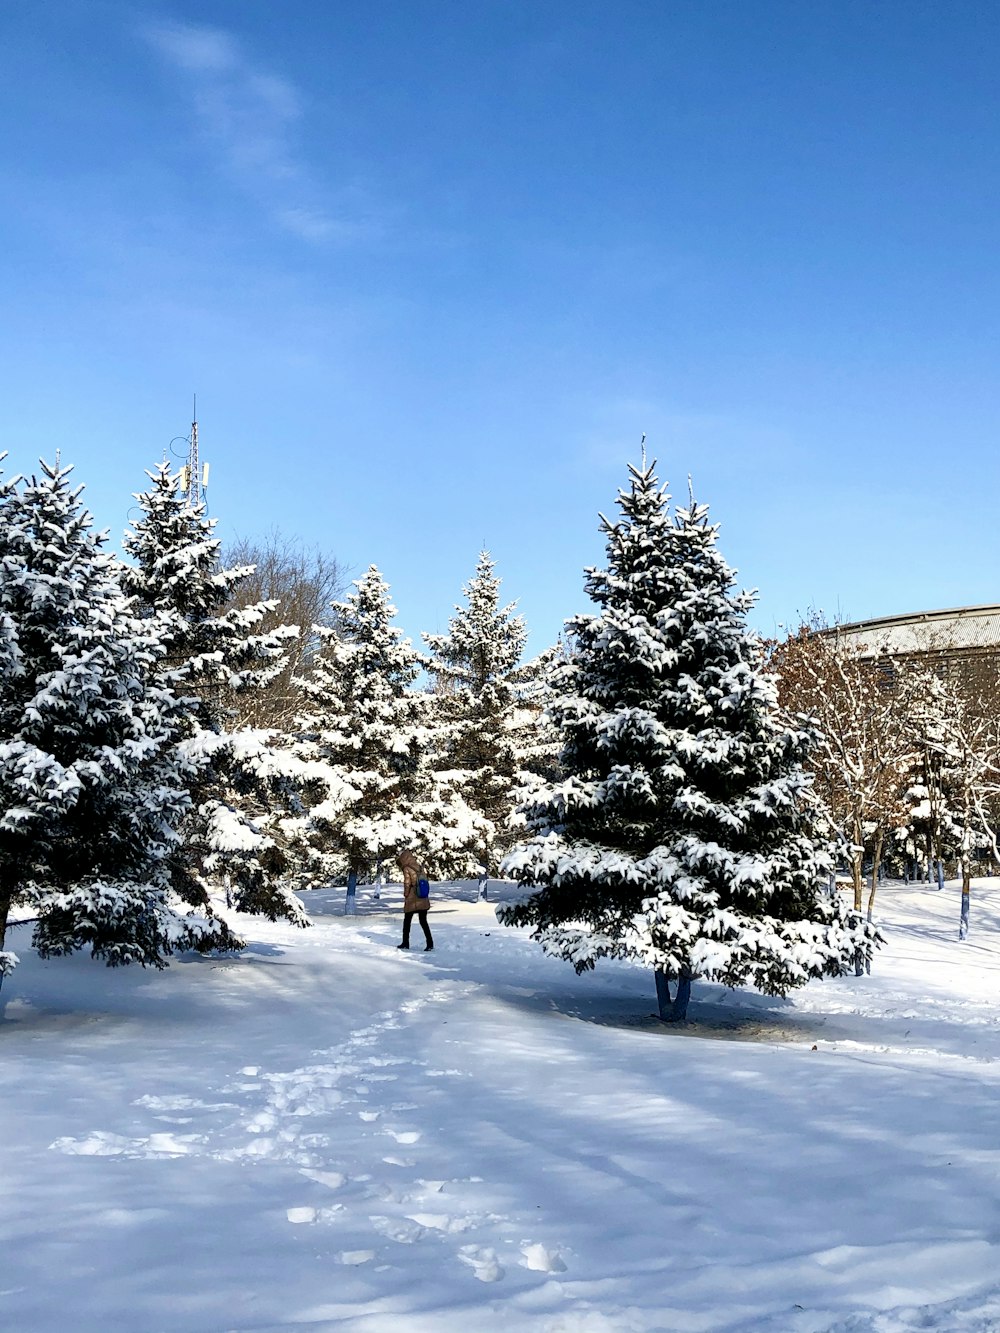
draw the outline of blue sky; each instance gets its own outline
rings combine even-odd
[[[30,471],[39,455],[74,462],[96,519],[118,536],[143,473],[187,427],[197,391],[203,456],[212,463],[210,505],[225,536],[279,530],[320,546],[359,574],[373,561],[385,572],[407,633],[442,630],[484,543],[530,624],[534,649],[554,639],[565,616],[586,608],[581,569],[604,558],[596,512],[609,511],[643,434],[674,494],[687,495],[687,474],[722,526],[722,550],[761,597],[754,620],[766,632],[813,606],[851,617],[1000,600],[998,498],[1000,402],[1000,6],[962,0],[674,0],[361,0],[171,3],[54,0],[0,9],[0,247],[0,377],[7,470]]]

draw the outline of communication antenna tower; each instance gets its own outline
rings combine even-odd
[[[209,468],[208,463],[201,464],[199,454],[197,412],[195,394],[193,402],[193,417],[188,446],[187,462],[182,466],[180,476],[180,490],[186,497],[189,507],[195,508],[203,503],[208,484]]]

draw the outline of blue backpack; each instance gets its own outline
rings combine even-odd
[[[418,878],[417,895],[418,898],[427,899],[429,898],[429,884],[427,878]]]

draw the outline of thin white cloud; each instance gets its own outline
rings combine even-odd
[[[177,23],[158,23],[147,26],[144,33],[148,41],[158,49],[164,57],[183,69],[195,72],[228,72],[239,68],[243,61],[238,45],[230,35],[218,29]]]
[[[373,231],[371,219],[351,216],[311,176],[297,143],[303,112],[302,98],[293,84],[258,64],[235,36],[219,28],[176,22],[162,22],[143,27],[142,36],[160,58],[184,79],[184,91],[201,132],[232,180],[269,212],[276,223],[297,236],[313,242],[354,240]]]

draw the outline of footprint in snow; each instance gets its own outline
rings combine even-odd
[[[136,1209],[110,1208],[92,1215],[91,1220],[110,1226],[122,1226],[131,1227],[138,1223],[170,1216],[168,1211],[160,1208],[151,1207]],[[0,1291],[0,1299],[4,1296],[6,1292]]]
[[[504,1277],[504,1271],[498,1260],[496,1253],[492,1248],[467,1245],[459,1248],[459,1259],[473,1269],[474,1277],[483,1282],[494,1282]]]
[[[104,1132],[97,1131],[80,1140],[65,1136],[57,1139],[49,1145],[50,1149],[73,1155],[86,1155],[105,1156],[125,1154],[131,1146],[131,1141],[125,1137]]]
[[[413,1219],[401,1219],[382,1216],[371,1216],[369,1220],[372,1226],[379,1234],[400,1244],[412,1244],[418,1241],[426,1235],[426,1229]]]
[[[371,1199],[376,1199],[383,1203],[402,1204],[409,1201],[409,1196],[402,1190],[385,1183],[379,1183],[366,1191],[364,1197]]]
[[[346,1183],[346,1176],[340,1172],[317,1170],[306,1168],[301,1168],[300,1173],[312,1180],[330,1189],[340,1189]]]
[[[557,1250],[550,1250],[540,1243],[523,1242],[521,1248],[522,1258],[520,1262],[522,1266],[530,1270],[549,1273],[566,1272],[566,1265]]]
[[[238,1109],[237,1103],[227,1102],[208,1102],[182,1095],[159,1096],[145,1095],[133,1100],[132,1105],[139,1106],[155,1111],[201,1110],[208,1111],[214,1111],[230,1109]]]
[[[150,1135],[144,1144],[141,1140],[136,1141],[136,1148],[141,1151],[144,1146],[148,1153],[142,1155],[157,1155],[177,1156],[186,1155],[195,1151],[197,1145],[205,1142],[204,1135],[188,1134],[177,1135],[165,1132],[158,1132]]]
[[[309,1206],[286,1208],[286,1216],[288,1221],[293,1224],[311,1224],[328,1221],[336,1214],[343,1211],[343,1205],[333,1205],[333,1206],[320,1209]]]
[[[362,1250],[342,1251],[336,1256],[338,1262],[344,1265],[351,1266],[357,1266],[370,1262],[375,1256],[376,1251],[369,1249]]]
[[[196,1146],[205,1142],[204,1136],[192,1134],[178,1135],[165,1132],[154,1133],[146,1138],[132,1139],[119,1135],[102,1131],[96,1131],[81,1140],[63,1136],[49,1145],[51,1149],[71,1155],[96,1156],[124,1156],[132,1158],[174,1157],[188,1155],[196,1150]]]
[[[398,1143],[407,1145],[416,1143],[421,1137],[421,1132],[413,1130],[403,1131],[397,1131],[388,1129],[384,1132],[394,1139]]]
[[[433,1213],[415,1213],[408,1216],[411,1220],[426,1230],[432,1230],[447,1234],[459,1234],[469,1230],[476,1226],[480,1220],[473,1216],[455,1217],[447,1214]]]

